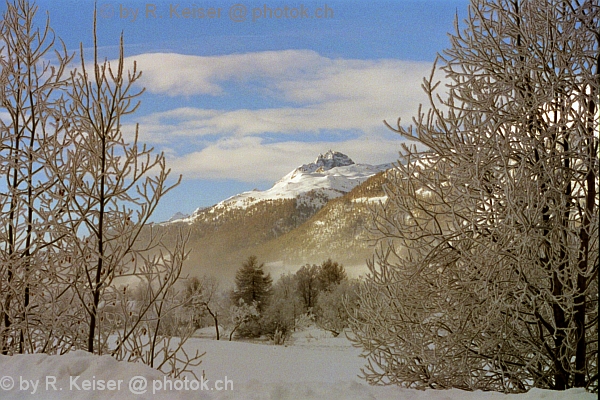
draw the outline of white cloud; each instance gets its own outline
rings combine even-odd
[[[208,135],[259,135],[265,133],[295,133],[304,132],[317,133],[327,130],[356,130],[370,132],[381,127],[384,119],[394,121],[399,117],[408,122],[426,98],[420,86],[424,75],[429,75],[431,63],[390,60],[361,60],[329,59],[311,51],[289,50],[209,57],[191,56],[172,54],[147,54],[136,57],[143,72],[143,83],[149,92],[171,95],[218,95],[226,92],[225,84],[234,81],[241,84],[252,81],[252,89],[256,91],[255,95],[268,96],[283,105],[271,108],[222,110],[187,107],[148,115],[140,120],[145,140],[160,142],[176,137],[188,137]]]
[[[143,73],[142,81],[149,92],[164,94],[171,96],[185,96],[206,94],[215,95],[222,94],[224,89],[219,84],[232,80],[242,82],[262,78],[279,80],[289,76],[296,76],[310,73],[316,68],[321,68],[327,63],[331,61],[310,50],[285,50],[281,51],[267,51],[251,53],[214,56],[198,56],[169,53],[151,53],[128,57],[126,61],[131,64],[135,59]]]
[[[420,105],[427,100],[421,88],[422,78],[430,74],[431,63],[387,59],[377,60],[338,59],[324,57],[311,50],[284,50],[207,57],[175,54],[145,54],[128,58],[137,60],[139,69],[143,70],[142,83],[150,93],[171,96],[184,96],[190,99],[188,106],[150,114],[137,119],[140,123],[140,137],[142,141],[160,144],[169,155],[171,168],[189,178],[236,179],[244,181],[275,180],[299,165],[310,161],[320,153],[332,149],[344,152],[358,162],[385,163],[397,159],[400,139],[390,140],[381,135],[384,119],[394,124],[399,117],[408,124]],[[232,96],[238,88],[248,104],[253,96],[270,99],[271,108],[237,108],[219,109],[217,98],[223,95]],[[270,134],[305,134],[314,135],[314,142],[286,141],[279,136],[279,143],[268,143],[264,138]],[[321,133],[352,134],[347,140],[328,143]],[[203,109],[193,102],[201,100],[213,107]]]

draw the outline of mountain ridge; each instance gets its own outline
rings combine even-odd
[[[370,177],[391,167],[391,164],[372,165],[368,164],[357,164],[348,156],[340,152],[330,150],[323,154],[319,154],[314,162],[302,165],[296,168],[277,181],[271,188],[263,191],[256,190],[248,191],[232,196],[208,208],[215,213],[218,209],[231,208],[246,208],[261,201],[299,198],[302,203],[317,202],[311,206],[322,207],[330,200],[341,196],[350,191]],[[207,208],[203,207],[195,210],[191,215],[180,218],[173,217],[164,223],[181,222],[192,223],[200,214],[205,212]],[[320,192],[320,196],[305,196],[315,191]]]

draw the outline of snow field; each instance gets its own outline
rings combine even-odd
[[[0,356],[0,400],[46,399],[51,400],[96,400],[170,399],[177,400],[200,399],[267,399],[271,400],[324,399],[357,400],[361,399],[440,400],[592,400],[598,397],[580,389],[558,392],[543,390],[533,390],[526,394],[510,395],[488,392],[467,392],[459,390],[423,391],[403,389],[396,387],[369,386],[357,376],[365,360],[359,357],[360,350],[353,347],[345,337],[332,338],[329,333],[313,328],[294,334],[288,346],[222,340],[218,341],[207,338],[191,338],[186,345],[186,350],[206,351],[203,362],[194,370],[199,379],[170,379],[148,366],[116,361],[109,356],[95,356],[83,351],[77,351],[61,356],[49,356],[44,354]]]

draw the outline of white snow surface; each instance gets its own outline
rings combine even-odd
[[[337,399],[354,400],[363,399],[450,400],[591,400],[597,397],[580,389],[557,392],[535,389],[525,394],[510,395],[488,392],[467,392],[455,389],[418,391],[389,386],[370,386],[357,376],[365,360],[359,357],[360,351],[352,346],[345,337],[334,338],[326,332],[314,328],[296,333],[289,346],[278,346],[262,343],[253,343],[211,339],[209,334],[188,341],[186,349],[206,352],[202,364],[194,369],[197,376],[205,375],[204,391],[199,381],[170,379],[148,366],[124,362],[118,362],[109,356],[95,356],[83,351],[77,351],[61,356],[49,356],[44,354],[0,356],[0,400],[44,399],[53,400],[97,400],[170,399],[176,400],[199,399],[270,399],[274,400],[301,399]],[[140,394],[136,394],[129,383],[147,381],[147,388],[137,387]],[[164,390],[165,385],[172,385],[171,390]],[[228,390],[215,390],[224,387]]]
[[[322,206],[326,201],[343,195],[377,173],[391,168],[391,164],[374,165],[364,164],[357,164],[344,154],[330,150],[324,154],[320,154],[314,162],[300,166],[283,177],[269,189],[264,191],[254,190],[235,195],[213,206],[211,210],[217,210],[225,208],[246,208],[261,201],[298,198],[302,203],[311,203],[320,202]],[[205,209],[198,209],[191,217],[178,219],[177,222],[193,222],[196,213]],[[321,198],[312,198],[305,196],[310,192],[316,192]]]

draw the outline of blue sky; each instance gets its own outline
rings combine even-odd
[[[467,0],[424,0],[376,2],[372,4],[356,1],[176,1],[99,1],[98,36],[101,56],[113,60],[118,54],[119,35],[124,34],[127,62],[136,61],[143,74],[140,87],[146,87],[139,110],[125,122],[124,130],[131,132],[136,121],[140,124],[140,139],[165,153],[174,175],[183,174],[182,184],[164,198],[152,220],[164,221],[177,211],[189,213],[199,207],[208,206],[242,191],[267,188],[292,169],[331,149],[343,152],[357,162],[376,164],[396,161],[402,139],[386,129],[381,121],[409,121],[425,98],[420,87],[423,76],[428,75],[436,55],[449,45],[447,32],[453,32],[455,15],[464,20],[468,4]],[[93,1],[37,1],[41,16],[48,10],[52,28],[71,51],[78,51],[80,41],[91,56]]]

